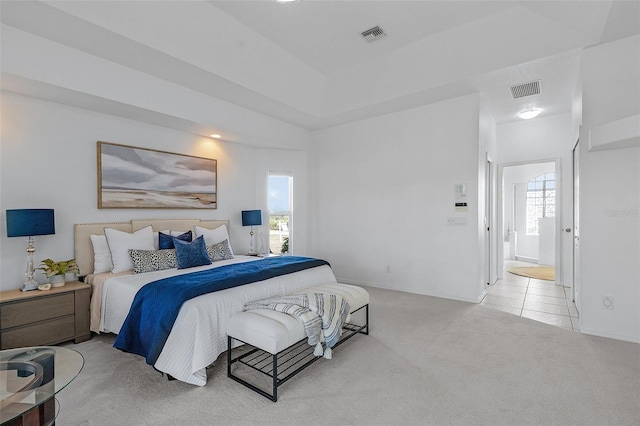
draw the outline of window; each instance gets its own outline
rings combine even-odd
[[[555,173],[552,172],[541,175],[527,182],[526,201],[526,235],[539,235],[539,218],[555,217]]]
[[[293,178],[290,173],[280,173],[270,172],[268,184],[268,200],[269,222],[269,244],[270,252],[275,254],[286,253],[292,253],[291,237],[292,225],[292,196]]]

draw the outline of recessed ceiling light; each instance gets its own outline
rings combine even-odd
[[[218,139],[222,137],[220,134],[211,134],[210,137]]]
[[[534,118],[539,115],[542,111],[541,109],[529,109],[531,110],[526,110],[519,113],[518,117],[522,119],[530,119]]]

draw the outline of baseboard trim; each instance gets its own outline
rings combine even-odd
[[[520,261],[522,261],[530,263],[538,264],[539,259],[537,258],[528,257],[524,256],[520,256],[516,255],[515,258],[515,260]]]
[[[633,343],[640,343],[640,336],[634,336],[624,335],[613,333],[605,332],[597,330],[586,328],[580,327],[580,333],[583,334],[612,339],[625,341]]]
[[[482,293],[477,300],[466,298],[456,297],[452,295],[435,294],[415,291],[415,290],[403,287],[392,287],[374,283],[367,282],[340,277],[336,277],[338,283],[342,283],[355,285],[366,286],[408,293],[441,298],[446,299],[460,301],[470,303],[479,304],[482,300],[486,292],[485,288]]]

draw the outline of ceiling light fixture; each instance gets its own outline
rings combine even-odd
[[[527,120],[530,119],[537,117],[542,111],[541,109],[531,109],[520,112],[518,115],[519,118]]]
[[[211,134],[210,137],[218,139],[222,137],[220,134]]]
[[[291,3],[299,1],[300,0],[276,0],[276,2],[281,3]]]

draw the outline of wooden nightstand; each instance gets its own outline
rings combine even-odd
[[[91,287],[78,281],[68,282],[63,286],[44,291],[37,290],[26,292],[15,290],[0,292],[0,350],[20,347],[52,345],[71,340],[77,343],[90,339],[90,301]]]

